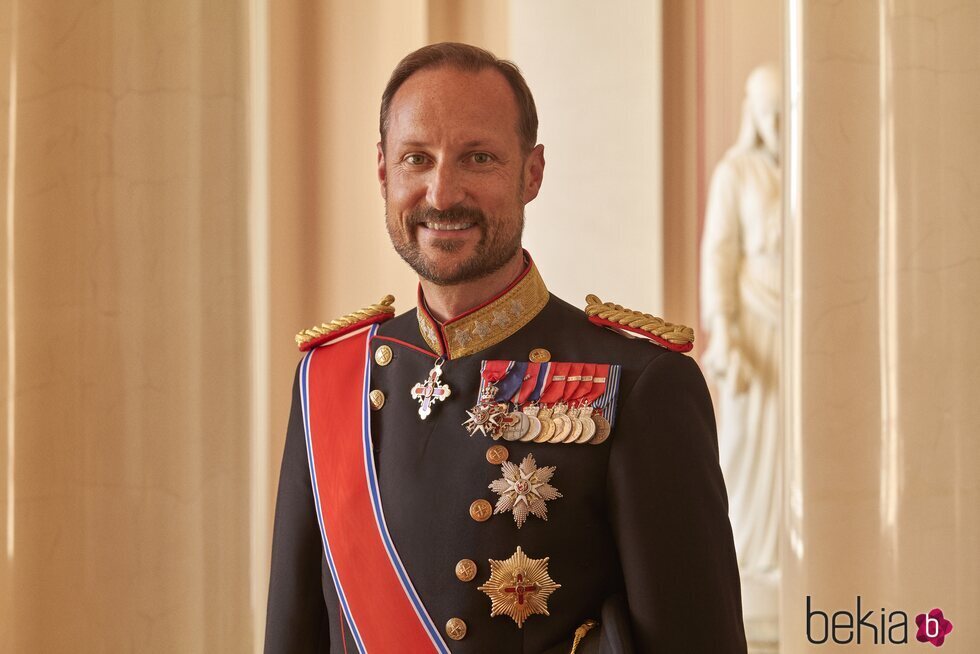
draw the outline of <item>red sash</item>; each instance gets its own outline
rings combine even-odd
[[[384,520],[373,454],[368,397],[371,371],[370,340],[378,328],[376,324],[369,329],[311,350],[301,363],[301,395],[311,478],[325,555],[347,621],[360,652],[450,652],[421,602],[394,547]]]

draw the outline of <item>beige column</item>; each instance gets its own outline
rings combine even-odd
[[[980,196],[980,78],[976,69],[980,6],[973,2],[885,1],[842,2],[793,0],[788,6],[789,70],[786,254],[785,406],[788,441],[781,642],[784,653],[825,650],[808,642],[806,600],[833,619],[834,611],[856,612],[857,595],[879,630],[884,608],[886,629],[908,614],[908,638],[915,648],[915,615],[939,607],[954,625],[943,652],[973,652],[980,649],[980,634],[975,627],[980,600],[980,438],[980,404],[976,399],[980,352],[975,332],[980,315],[980,260],[977,256]],[[828,638],[823,617],[810,619],[811,639]],[[871,630],[865,627],[860,647],[875,651]],[[857,638],[856,629],[839,629],[838,639]]]
[[[254,608],[265,605],[249,582],[258,551],[253,551],[253,451],[251,370],[248,65],[250,57],[248,4],[236,1],[86,2],[71,0],[10,0],[0,3],[0,163],[2,190],[3,367],[2,372],[0,572],[4,601],[0,623],[0,650],[7,652],[247,652],[253,647]]]
[[[663,82],[662,105],[663,133],[663,223],[664,317],[669,321],[687,322],[699,332],[697,322],[699,215],[699,189],[698,164],[703,138],[699,125],[700,72],[702,68],[699,51],[703,19],[698,3],[687,0],[662,0],[662,76]],[[702,351],[702,338],[695,340],[696,352]]]
[[[469,0],[462,2],[455,0],[427,0],[428,30],[428,41],[432,43],[444,41],[460,41],[488,49],[499,57],[508,58],[510,49],[509,28],[510,2],[502,0]]]

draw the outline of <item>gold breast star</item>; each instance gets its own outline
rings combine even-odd
[[[562,497],[561,493],[549,483],[556,469],[554,466],[539,468],[532,454],[528,454],[519,466],[509,461],[504,461],[501,466],[503,478],[493,481],[488,487],[499,495],[494,514],[511,511],[518,528],[522,527],[529,513],[547,521],[547,501]]]
[[[548,573],[548,557],[541,559],[530,559],[518,546],[516,552],[508,559],[501,561],[490,559],[491,575],[487,582],[479,587],[492,601],[491,616],[506,615],[511,617],[521,629],[529,615],[538,614],[548,616],[547,599],[561,585],[554,582]]]

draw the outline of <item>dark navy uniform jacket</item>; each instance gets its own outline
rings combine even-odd
[[[589,618],[601,621],[577,651],[728,654],[745,652],[738,574],[712,408],[703,378],[694,360],[641,339],[631,339],[590,323],[583,312],[548,293],[532,264],[520,282],[486,306],[442,327],[430,318],[423,305],[382,324],[370,347],[390,346],[394,357],[387,366],[372,362],[371,385],[387,397],[382,409],[372,412],[372,427],[383,510],[393,542],[429,615],[439,627],[455,616],[467,624],[463,640],[445,639],[453,653],[568,653],[576,628]],[[479,435],[470,437],[461,425],[477,399],[482,359],[526,360],[534,348],[547,348],[553,361],[622,364],[617,414],[611,436],[601,445],[504,442],[514,463],[532,452],[539,466],[557,466],[551,482],[564,496],[548,502],[547,522],[531,515],[520,530],[508,512],[477,523],[468,511],[475,498],[498,499],[487,485],[502,476],[500,466],[488,464],[485,454],[494,441]],[[294,389],[276,508],[265,652],[353,652],[357,649],[339,610],[339,601],[325,561],[314,505],[298,390]],[[509,616],[490,617],[490,599],[477,588],[490,576],[488,559],[508,559],[519,545],[532,558],[550,557],[549,576],[562,586],[548,598],[549,615],[531,615],[520,629]],[[445,354],[442,379],[453,391],[423,422],[409,389],[427,376],[438,354]],[[479,566],[475,580],[459,582],[453,570],[460,559],[472,559]]]

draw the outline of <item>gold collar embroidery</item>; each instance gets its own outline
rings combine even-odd
[[[432,317],[426,309],[420,286],[418,298],[417,316],[421,335],[428,345],[435,353],[448,359],[455,359],[476,353],[502,341],[520,330],[542,310],[549,300],[549,293],[533,262],[530,262],[522,275],[500,295],[483,305],[441,324]]]

